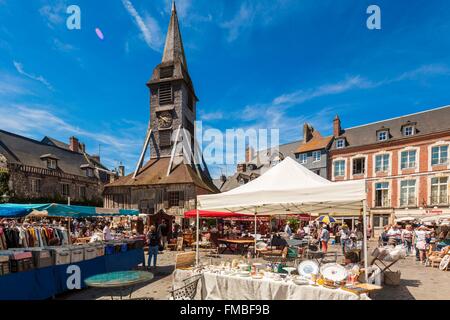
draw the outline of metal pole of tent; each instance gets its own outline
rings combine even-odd
[[[368,255],[367,230],[367,200],[365,200],[367,199],[363,200],[363,228],[364,228],[363,233],[364,239],[363,244],[364,262],[365,274],[365,278],[366,284],[368,281]]]
[[[254,240],[255,238],[254,250],[255,258],[256,256],[256,242],[257,226],[257,209],[255,206],[254,222]]]
[[[71,237],[71,219],[72,218],[68,217],[68,244],[70,245],[72,244]],[[70,197],[68,197],[68,206],[70,206],[70,201],[71,201]]]
[[[199,263],[199,211],[200,210],[196,209],[196,264],[198,267]]]

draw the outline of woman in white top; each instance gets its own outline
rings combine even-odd
[[[113,239],[110,228],[110,224],[108,221],[105,225],[105,226],[103,230],[103,235],[104,241],[108,241],[113,240]]]
[[[420,226],[415,230],[414,234],[416,238],[416,249],[419,250],[419,254],[420,262],[423,263],[425,262],[426,242],[426,238],[427,236],[431,231],[432,230],[424,226]]]

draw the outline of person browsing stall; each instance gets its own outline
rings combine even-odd
[[[158,255],[160,239],[159,232],[157,232],[155,226],[152,225],[149,230],[147,236],[149,248],[148,251],[148,268],[151,268],[151,262],[153,258],[153,267],[156,268],[157,264],[157,255]]]
[[[330,238],[330,234],[326,225],[324,224],[322,227],[320,235],[320,240],[322,247],[322,252],[327,253],[328,246],[328,242]]]
[[[109,241],[113,240],[113,238],[111,232],[110,226],[110,222],[106,222],[105,227],[103,229],[103,237],[104,241]]]

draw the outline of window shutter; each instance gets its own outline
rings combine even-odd
[[[159,104],[161,105],[168,104],[173,102],[173,92],[171,83],[164,83],[160,85],[159,90]]]
[[[163,192],[163,206],[165,209],[169,208],[168,193],[165,189]]]
[[[166,130],[162,131],[159,131],[159,143],[160,147],[166,147],[171,146],[171,142],[172,130]]]

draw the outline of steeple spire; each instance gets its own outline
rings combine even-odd
[[[172,13],[168,29],[162,61],[162,63],[175,62],[177,59],[181,62],[185,69],[187,69],[187,63],[184,51],[179,25],[176,8],[175,1],[172,1]]]

